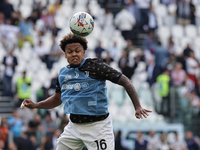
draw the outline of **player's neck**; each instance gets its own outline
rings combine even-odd
[[[80,64],[75,64],[77,65],[71,64],[70,64],[66,67],[71,68],[76,68],[80,66]]]

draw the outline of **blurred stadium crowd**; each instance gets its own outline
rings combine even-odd
[[[70,32],[69,25],[69,19],[76,12],[81,11],[85,11],[91,14],[95,20],[94,31],[87,37],[89,49],[85,52],[87,57],[96,57],[100,58],[108,64],[122,72],[132,81],[136,89],[145,88],[149,90],[151,95],[152,107],[155,115],[161,115],[167,123],[180,123],[184,125],[185,131],[184,139],[180,139],[178,133],[174,133],[174,140],[169,143],[167,133],[156,133],[150,130],[147,134],[139,130],[133,143],[135,150],[188,150],[199,150],[200,123],[199,119],[200,113],[200,52],[199,48],[200,44],[200,0],[107,0],[49,0],[0,0],[0,73],[1,87],[0,99],[12,98],[14,109],[13,113],[5,117],[0,114],[0,149],[5,150],[54,150],[56,146],[56,140],[69,120],[67,115],[60,111],[61,108],[48,110],[30,110],[26,108],[22,110],[19,107],[24,98],[32,98],[35,102],[43,100],[54,93],[59,68],[67,64],[67,62],[59,46],[59,42],[66,34]],[[116,150],[129,149],[121,137],[121,131],[116,131]],[[126,93],[122,90],[122,105],[126,98]],[[118,113],[113,115],[115,120],[118,119]],[[108,95],[113,100],[110,92],[108,88]],[[111,108],[111,113],[117,111]],[[134,118],[134,115],[128,117]]]

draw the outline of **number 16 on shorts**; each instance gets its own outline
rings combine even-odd
[[[106,140],[104,139],[99,140],[93,141],[95,142],[97,146],[97,150],[106,150],[107,148]]]

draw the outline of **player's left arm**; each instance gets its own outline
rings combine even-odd
[[[147,118],[149,112],[152,112],[149,110],[143,109],[140,104],[138,96],[136,91],[133,85],[129,79],[124,75],[121,75],[121,76],[118,81],[117,84],[118,84],[124,87],[130,98],[133,104],[136,111],[135,116],[137,117],[135,118],[142,119],[143,117]]]
[[[146,118],[148,116],[148,112],[152,112],[141,107],[137,93],[134,87],[129,79],[124,75],[118,71],[108,65],[101,60],[100,59],[96,59],[93,63],[97,64],[96,65],[95,67],[96,69],[97,77],[95,78],[100,79],[108,80],[114,83],[116,83],[124,87],[126,90],[128,94],[131,99],[136,111],[135,116],[137,117],[135,118],[142,119],[144,117]]]

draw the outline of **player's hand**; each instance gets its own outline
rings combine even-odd
[[[152,111],[141,108],[143,107],[138,107],[136,110],[135,114],[136,118],[141,119],[143,119],[143,117],[148,118],[146,117],[150,115],[147,113],[151,112],[152,112]]]
[[[32,109],[36,108],[37,105],[35,105],[37,104],[33,102],[29,99],[24,99],[24,100],[21,105],[22,106],[20,106],[22,110],[25,106],[26,107]]]

